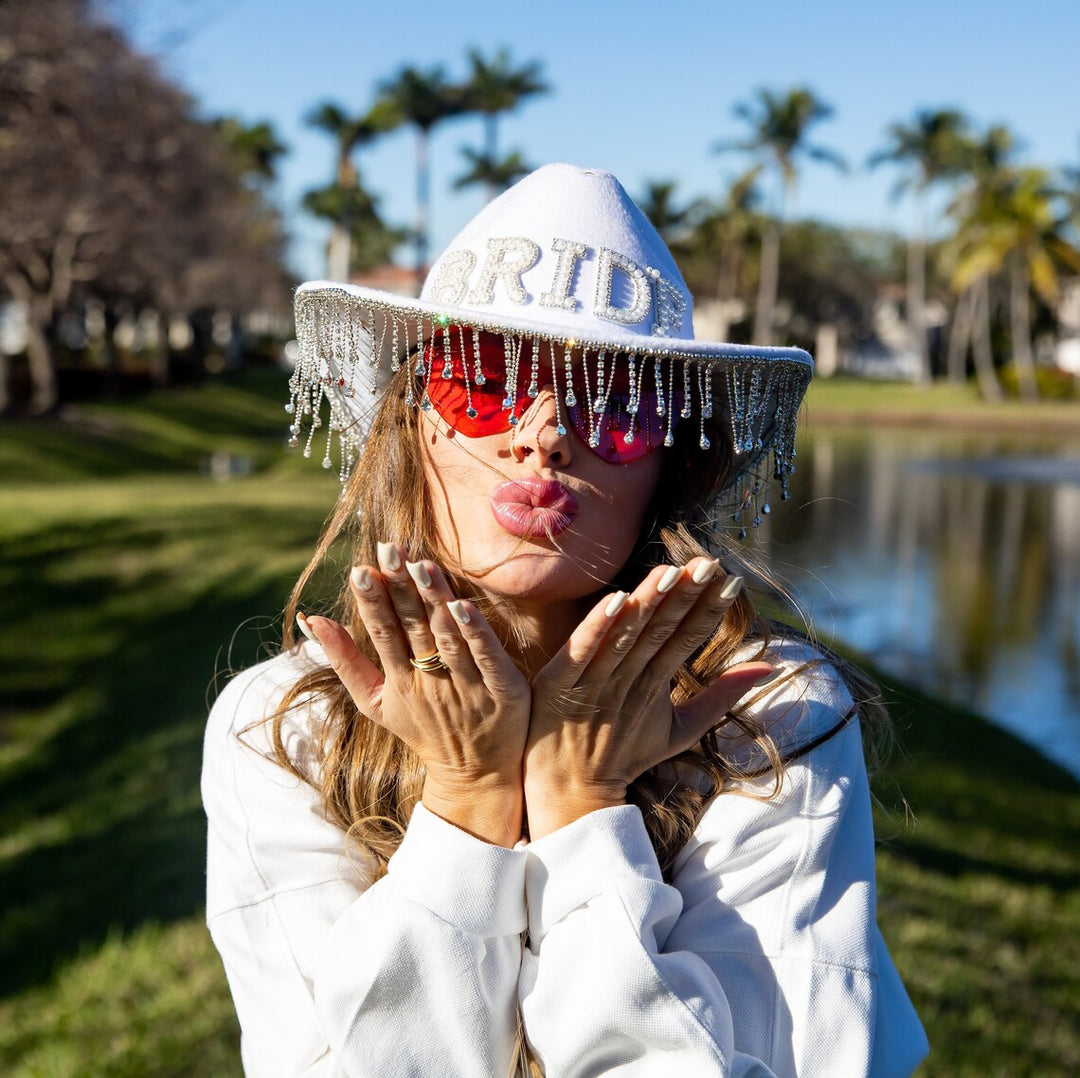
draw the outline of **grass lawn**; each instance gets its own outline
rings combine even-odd
[[[841,376],[813,381],[807,394],[802,421],[811,428],[832,425],[896,425],[941,428],[1002,431],[1027,431],[1051,435],[1064,434],[1080,435],[1080,400],[1041,400],[1033,404],[1011,398],[992,405],[981,400],[973,382],[956,386],[937,382],[928,388],[904,383],[876,382]]]
[[[279,375],[256,374],[231,382],[155,395],[131,404],[84,406],[61,424],[0,423],[0,937],[0,1073],[17,1078],[45,1076],[238,1076],[237,1031],[221,969],[202,924],[204,837],[197,783],[205,708],[224,672],[251,662],[277,639],[276,615],[336,494],[336,476],[283,451],[283,380]],[[881,799],[879,879],[882,927],[929,1031],[935,1053],[921,1074],[945,1076],[1055,1076],[1080,1072],[1080,847],[1080,786],[1016,740],[969,715],[889,684],[906,751],[877,783]],[[202,474],[214,453],[251,465],[252,475],[219,483]],[[905,821],[900,795],[909,801],[917,822]]]

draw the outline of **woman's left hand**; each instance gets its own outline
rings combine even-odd
[[[534,677],[532,711],[525,753],[524,786],[530,835],[534,840],[596,809],[625,803],[628,785],[649,768],[694,745],[748,691],[772,672],[770,664],[757,662],[732,666],[692,700],[675,708],[670,699],[671,680],[680,666],[713,632],[736,597],[741,581],[717,575],[718,563],[699,557],[684,567],[656,567],[628,598],[621,593],[602,599],[577,627],[559,653]]]

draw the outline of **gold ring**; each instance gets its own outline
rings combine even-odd
[[[432,672],[440,670],[447,669],[446,665],[437,650],[430,655],[418,658],[410,656],[409,660],[412,666],[417,669],[426,672]]]

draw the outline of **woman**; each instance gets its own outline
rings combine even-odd
[[[503,1076],[530,1064],[548,1075],[908,1075],[925,1053],[925,1039],[875,926],[872,832],[858,709],[837,669],[801,639],[771,631],[715,556],[721,504],[739,529],[768,511],[765,456],[784,491],[794,456],[794,419],[811,370],[805,352],[694,342],[688,292],[663,242],[610,174],[547,165],[489,204],[435,264],[419,301],[317,282],[296,295],[301,358],[293,382],[294,441],[317,437],[321,400],[331,404],[325,466],[340,442],[344,495],[290,606],[294,612],[312,573],[348,545],[352,570],[332,617],[296,615],[307,640],[232,680],[213,709],[207,732],[203,793],[209,819],[208,918],[237,1006],[249,1075]]]

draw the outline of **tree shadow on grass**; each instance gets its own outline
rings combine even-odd
[[[9,696],[9,722],[22,723],[13,736],[26,738],[27,751],[0,775],[0,827],[10,854],[0,862],[0,995],[45,982],[60,965],[102,942],[117,929],[127,931],[146,921],[164,923],[198,914],[204,902],[205,824],[197,790],[207,703],[232,632],[255,613],[263,617],[236,639],[230,665],[245,666],[265,655],[270,613],[280,607],[287,582],[260,570],[227,574],[221,565],[182,594],[173,575],[156,568],[141,574],[128,594],[106,566],[70,579],[50,572],[65,551],[90,550],[105,560],[170,542],[170,527],[189,538],[193,530],[208,530],[225,541],[230,532],[229,507],[216,507],[205,519],[100,521],[73,534],[68,526],[37,534],[36,548],[19,550],[18,569],[6,582],[0,619],[30,638],[30,645],[5,629],[5,680],[17,686]],[[283,528],[279,509],[250,514],[244,526],[304,546],[313,531],[310,521]],[[44,635],[58,622],[66,626],[67,638],[49,642]],[[33,723],[41,722],[44,735],[34,739]],[[51,698],[57,718],[41,703]]]

